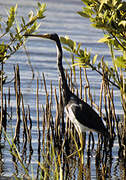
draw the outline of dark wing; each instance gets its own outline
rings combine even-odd
[[[80,102],[74,102],[72,103],[71,101],[71,108],[76,118],[80,123],[89,128],[100,133],[104,134],[106,133],[106,129],[104,125],[100,116],[93,110],[91,106],[88,105],[88,104],[81,100],[78,101]]]

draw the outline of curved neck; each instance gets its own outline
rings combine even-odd
[[[59,39],[57,42],[56,40],[57,54],[57,63],[60,74],[61,75],[62,87],[64,91],[64,95],[65,99],[66,102],[69,98],[69,96],[68,98],[70,90],[67,84],[67,82],[64,71],[62,63],[62,49],[61,44]]]

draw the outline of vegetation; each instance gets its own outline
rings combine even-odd
[[[112,177],[109,170],[112,166],[112,162],[111,158],[113,158],[112,153],[113,143],[104,144],[102,137],[97,138],[96,134],[89,133],[89,137],[84,134],[83,138],[84,142],[84,148],[82,152],[78,152],[71,156],[72,153],[76,151],[80,148],[80,141],[78,135],[69,120],[64,121],[64,115],[62,99],[62,93],[61,86],[59,80],[59,89],[54,88],[51,81],[50,83],[50,87],[48,90],[47,87],[46,80],[44,74],[42,78],[36,80],[36,109],[35,107],[36,115],[36,121],[34,126],[33,123],[32,112],[29,104],[27,107],[24,103],[24,98],[22,93],[22,89],[20,85],[20,77],[19,66],[15,70],[15,86],[11,87],[10,91],[15,89],[15,101],[17,105],[16,112],[12,111],[17,115],[16,122],[16,128],[11,129],[12,133],[12,137],[8,136],[8,132],[10,131],[10,122],[13,124],[13,115],[11,116],[11,120],[5,122],[6,126],[2,126],[5,129],[4,134],[5,141],[7,141],[10,147],[9,151],[12,158],[13,166],[13,176],[18,180],[18,176],[23,178],[30,179],[65,179],[69,180],[77,178],[83,179],[87,179],[91,178],[91,168],[93,165],[96,170],[95,172],[97,177]],[[78,90],[74,89],[72,81],[73,74],[72,70],[70,75],[66,72],[70,88],[82,98],[83,97],[82,92],[85,92],[85,100],[89,97],[87,96],[93,97],[91,93],[89,80],[86,72],[86,68],[84,71],[85,75],[83,78],[82,69],[80,68],[79,74],[80,83],[80,87]],[[106,115],[108,112],[108,128],[112,127],[111,128],[112,134],[114,130],[114,120],[111,114],[111,111],[115,111],[114,106],[112,110],[113,102],[113,97],[107,82],[102,81],[101,85],[100,94],[100,99],[104,96],[107,89],[109,92],[107,100],[104,97],[104,103],[106,103]],[[39,102],[40,100],[40,96],[43,96],[43,92],[41,95],[41,90],[45,92],[45,96],[46,104],[41,105]],[[122,166],[119,173],[124,172],[125,174],[125,167]],[[86,86],[81,86],[84,79],[84,77],[86,82]],[[92,105],[96,105],[92,98],[90,98]],[[11,105],[11,93],[8,100]],[[101,110],[101,104],[99,104],[99,113]],[[92,156],[92,152],[93,154],[95,148],[95,156]],[[6,98],[4,104],[8,104]],[[10,114],[12,113],[9,111],[10,107],[7,112]],[[32,139],[35,135],[37,139]],[[33,174],[30,173],[33,171]],[[53,113],[55,110],[55,114]],[[36,130],[34,129],[36,126]],[[36,143],[35,145],[34,140]]]
[[[126,150],[126,140],[125,142],[126,134],[126,80],[125,76],[126,70],[126,20],[126,14],[125,10],[126,6],[126,2],[121,0],[105,0],[101,1],[95,0],[83,0],[81,1],[85,4],[81,11],[78,12],[78,14],[85,18],[87,18],[90,20],[91,24],[94,28],[98,28],[104,31],[104,37],[98,41],[100,42],[98,43],[105,43],[107,44],[111,54],[111,58],[113,66],[111,66],[107,63],[105,61],[103,56],[100,62],[96,63],[97,58],[97,54],[92,58],[91,59],[91,54],[89,51],[88,53],[86,49],[83,50],[80,43],[78,44],[74,41],[68,38],[66,38],[62,37],[61,40],[63,44],[65,44],[64,48],[71,53],[72,59],[73,63],[74,61],[73,67],[77,65],[81,66],[79,67],[90,68],[98,73],[98,74],[102,76],[104,80],[111,84],[115,87],[120,90],[120,96],[121,100],[122,108],[124,112],[124,119],[122,125],[123,126],[122,131],[123,132],[120,138],[118,138],[122,140],[119,143],[121,147],[119,148],[123,148],[125,153],[124,154],[125,158]],[[119,121],[115,117],[117,126],[118,126]],[[121,54],[117,56],[115,55],[117,51]],[[113,111],[113,116],[115,116],[115,114]],[[106,116],[107,118],[107,113]]]
[[[8,109],[10,105],[9,103],[7,108],[5,93],[4,95],[4,85],[7,84],[11,83],[13,80],[15,83],[15,88],[16,102],[17,108],[16,106],[17,120],[17,125],[16,125],[14,137],[13,136],[12,142],[7,138],[8,141],[11,149],[12,154],[15,159],[18,159],[22,167],[24,167],[22,161],[15,144],[19,139],[19,136],[16,134],[19,134],[20,130],[20,126],[21,118],[20,116],[21,112],[20,106],[21,102],[21,98],[20,81],[19,67],[18,65],[15,71],[15,76],[11,81],[7,81],[6,71],[5,73],[4,70],[4,65],[7,59],[8,61],[23,45],[24,47],[25,40],[23,36],[26,32],[26,34],[35,32],[39,27],[40,25],[37,21],[44,18],[44,13],[46,9],[46,4],[42,4],[38,3],[37,6],[35,14],[33,11],[29,12],[27,20],[22,16],[18,17],[17,10],[18,9],[17,5],[11,7],[8,13],[8,14],[7,18],[3,19],[3,17],[0,17],[0,40],[1,38],[0,47],[0,62],[1,66],[0,75],[0,85],[1,97],[1,101],[0,112],[1,110],[0,117],[0,143],[2,140],[2,133],[4,128],[4,133],[7,137],[6,133],[7,121],[8,118],[11,118],[11,114],[7,113],[7,109]],[[8,96],[9,98],[10,96],[10,90]],[[26,173],[26,168],[25,171]]]
[[[1,34],[0,37],[1,41],[0,46],[0,61],[1,65],[0,76],[1,97],[1,109],[0,134],[1,134],[2,127],[3,109],[3,84],[9,82],[6,82],[7,77],[4,71],[4,65],[6,61],[7,60],[13,55],[14,55],[21,46],[23,46],[24,42],[24,40],[23,35],[26,33],[32,33],[37,30],[40,24],[37,23],[37,20],[42,19],[45,17],[43,13],[45,12],[46,5],[38,3],[38,7],[36,10],[36,14],[35,14],[31,11],[28,16],[29,19],[27,23],[22,15],[21,19],[16,18],[17,16],[17,4],[15,7],[11,7],[9,11],[7,20],[5,23],[4,19],[1,18],[0,29]],[[2,39],[7,37],[7,43],[5,43]],[[14,80],[13,78],[12,80]]]
[[[34,130],[33,125],[30,107],[30,105],[25,106],[22,92],[22,88],[20,84],[20,72],[18,64],[14,70],[14,85],[9,88],[7,96],[3,96],[4,88],[4,84],[7,83],[7,78],[4,72],[4,64],[20,47],[24,45],[24,40],[23,35],[26,33],[34,33],[40,25],[36,21],[44,18],[45,4],[38,3],[38,8],[35,15],[33,12],[30,13],[28,22],[22,17],[19,21],[17,18],[17,5],[10,8],[9,14],[6,22],[1,18],[0,30],[1,32],[1,39],[8,37],[8,44],[3,41],[0,45],[1,79],[1,103],[0,140],[4,139],[4,143],[7,141],[10,147],[9,151],[12,158],[14,171],[13,177],[18,180],[18,176],[27,179],[69,179],[91,179],[91,164],[95,167],[97,179],[111,178],[112,159],[114,158],[112,154],[113,150],[113,144],[116,132],[119,147],[118,151],[120,159],[124,162],[124,165],[121,164],[119,178],[123,173],[122,177],[125,177],[126,173],[125,169],[126,151],[126,80],[124,74],[126,70],[126,40],[125,36],[126,20],[125,9],[126,3],[120,0],[104,0],[100,1],[96,0],[82,0],[84,4],[82,11],[77,13],[80,15],[89,19],[94,27],[98,28],[103,30],[105,35],[98,43],[107,43],[110,50],[113,66],[111,67],[104,61],[104,57],[97,63],[98,55],[96,55],[92,58],[91,53],[86,50],[81,48],[81,45],[70,39],[65,37],[61,37],[61,40],[66,50],[70,52],[73,64],[73,68],[70,74],[66,71],[67,80],[72,91],[85,100],[89,99],[91,105],[95,107],[103,118],[105,118],[107,126],[111,136],[111,141],[103,143],[103,138],[90,133],[86,141],[86,134],[84,134],[84,147],[82,152],[77,152],[74,156],[70,156],[74,151],[79,149],[80,146],[78,136],[69,120],[64,121],[64,111],[61,86],[59,80],[59,91],[53,87],[52,82],[50,82],[50,88],[48,91],[46,84],[46,80],[43,73],[42,78],[36,81],[36,113],[36,131]],[[99,105],[95,105],[95,99],[91,93],[89,80],[88,79],[86,68],[90,68],[98,73],[102,78],[100,92]],[[120,131],[119,124],[120,122],[115,110],[114,101],[113,87],[119,89],[124,116],[121,129]],[[77,64],[79,67],[79,73],[80,85],[79,90],[74,88],[72,81],[74,75],[74,80],[77,78],[75,73]],[[10,130],[10,124],[13,123],[13,114],[16,113],[16,125],[15,129],[12,129],[12,137],[7,136]],[[46,104],[40,105],[40,92],[40,87],[44,88]],[[15,93],[16,110],[12,109],[11,104],[11,90],[16,92]],[[38,141],[34,146],[34,141],[32,141],[32,136],[35,132]],[[120,52],[120,56],[115,56],[116,51]],[[3,167],[0,166],[0,176],[2,173]],[[102,111],[102,106],[104,106],[105,112],[103,115]],[[83,79],[87,85],[82,86]],[[95,147],[95,158],[92,154]],[[98,140],[97,145],[93,141]]]
[[[28,15],[28,19],[27,23],[23,16],[19,19],[17,17],[17,4],[15,7],[11,7],[8,14],[7,20],[4,20],[1,16],[0,23],[0,33],[1,33],[0,37],[1,41],[0,48],[0,63],[3,64],[15,53],[16,53],[18,49],[22,46],[23,46],[24,40],[23,35],[26,33],[32,33],[38,29],[40,25],[40,24],[37,23],[37,20],[42,19],[45,17],[44,14],[46,6],[47,5],[38,3],[38,6],[35,13],[34,14],[32,10]],[[1,76],[4,75],[3,68],[0,72]],[[5,38],[7,38],[7,43],[5,43],[5,42],[1,40]],[[7,78],[2,78],[3,82],[5,82],[5,79]]]

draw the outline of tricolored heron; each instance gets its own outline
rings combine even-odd
[[[94,111],[92,107],[81,99],[77,97],[74,93],[73,94],[68,86],[63,67],[62,62],[62,55],[63,57],[62,49],[59,37],[56,33],[52,34],[47,34],[41,35],[27,34],[24,36],[31,36],[35,37],[46,38],[55,41],[57,49],[57,63],[59,71],[61,78],[63,92],[64,100],[64,104],[66,113],[69,118],[74,125],[78,133],[80,138],[82,138],[82,132],[84,132],[88,130],[91,131],[95,131],[102,134],[103,136],[107,135],[107,131],[104,125],[100,116]],[[82,142],[82,139],[79,141]],[[81,148],[82,150],[82,147]]]

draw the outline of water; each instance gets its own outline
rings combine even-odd
[[[50,88],[50,80],[52,80],[55,87],[58,88],[58,76],[56,62],[56,50],[54,42],[43,40],[36,38],[29,38],[26,44],[27,50],[30,55],[30,59],[35,75],[35,79],[32,80],[32,72],[30,67],[28,61],[27,57],[23,48],[21,49],[13,56],[7,61],[4,68],[9,81],[14,77],[13,68],[14,64],[19,64],[21,75],[21,79],[22,91],[24,98],[24,102],[25,106],[30,105],[33,123],[33,136],[32,136],[34,147],[34,156],[32,160],[33,167],[34,167],[35,159],[37,159],[37,138],[36,131],[37,133],[36,114],[36,79],[37,77],[41,78],[43,73],[45,73],[47,84],[47,88]],[[56,0],[46,0],[44,1],[47,5],[46,18],[41,21],[41,25],[39,29],[39,33],[50,33],[55,32],[62,36],[68,35],[72,39],[78,42],[82,42],[82,46],[92,51],[92,55],[99,54],[99,59],[104,55],[104,59],[111,64],[110,59],[110,54],[106,45],[97,43],[98,40],[103,37],[103,32],[95,29],[90,26],[90,22],[86,19],[79,16],[76,12],[81,10],[82,3],[80,1],[76,0],[69,1],[65,0],[60,2]],[[0,0],[1,11],[0,15],[6,18],[7,9],[11,6],[18,3],[18,17],[22,16],[26,17],[28,13],[31,9],[33,10],[36,5],[36,1],[30,0],[26,0],[18,1],[14,0],[9,2],[8,0],[4,2]],[[4,166],[2,174],[6,176],[11,176],[14,170],[12,164],[12,158],[8,151],[9,147],[5,142],[5,148],[3,152],[2,151]],[[93,93],[96,97],[96,103],[100,102],[99,101],[99,92],[101,80],[94,71],[88,70],[88,75],[91,85],[91,89]],[[117,145],[115,144],[113,151],[114,155],[111,176],[120,177],[121,170],[118,170],[119,166],[118,164]],[[114,94],[116,101],[116,114],[122,114],[122,111],[120,101],[119,93],[115,88]],[[14,91],[12,91],[11,94],[12,101],[11,105],[13,109],[16,107]],[[92,179],[96,179],[94,160],[92,163],[92,170],[91,174]],[[64,50],[64,55],[67,59],[71,65],[71,60],[68,53]],[[40,98],[40,103],[44,104],[45,100],[42,95]],[[5,94],[8,90],[7,86],[5,86],[4,90]],[[64,68],[69,68],[64,61]],[[39,93],[44,94],[42,88]],[[13,127],[15,124],[13,121]]]

